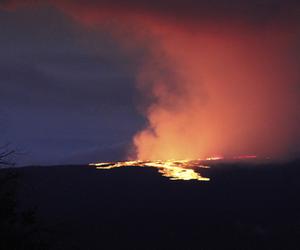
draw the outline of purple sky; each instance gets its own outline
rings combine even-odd
[[[124,151],[130,142],[132,135],[145,124],[142,117],[136,110],[137,93],[134,87],[134,77],[135,61],[125,56],[108,34],[102,33],[96,33],[75,27],[72,22],[50,7],[37,10],[19,10],[11,12],[0,11],[0,31],[2,35],[0,39],[0,78],[1,90],[0,94],[1,136],[2,143],[8,142],[24,154],[17,157],[17,163],[22,164],[49,164],[76,163],[120,158],[124,156]]]
[[[106,28],[115,27],[113,21],[127,20],[129,26],[139,26],[138,19],[130,18],[135,15],[142,19],[149,15],[157,20],[165,20],[191,33],[199,27],[211,22],[216,24],[211,32],[219,32],[226,23],[230,27],[253,30],[270,27],[291,31],[286,33],[292,36],[296,48],[289,48],[287,55],[298,75],[299,59],[299,33],[295,32],[299,26],[299,3],[295,0],[243,0],[224,0],[202,1],[162,0],[158,1],[138,0],[98,0],[71,0],[6,0],[0,3],[0,87],[0,145],[8,143],[23,153],[15,159],[18,164],[60,164],[123,159],[128,152],[133,135],[147,124],[140,110],[141,96],[135,86],[137,73],[143,59],[151,49],[146,43],[152,43],[155,38],[138,43],[133,38],[133,50],[121,48],[116,38],[123,27],[118,27],[114,34],[86,25],[92,23],[97,24],[97,20],[110,13],[114,13],[112,22],[110,18]],[[289,146],[293,149],[299,145],[297,128]],[[292,87],[296,90],[290,91],[294,96],[299,95],[298,88]],[[290,118],[295,124],[299,116]],[[144,105],[148,103],[150,99],[143,100]],[[300,81],[296,76],[294,81]]]

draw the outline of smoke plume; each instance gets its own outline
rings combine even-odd
[[[136,158],[144,160],[200,158],[215,155],[229,155],[252,154],[275,157],[284,156],[299,147],[299,94],[300,39],[299,4],[295,1],[277,1],[273,0],[261,1],[202,1],[198,3],[194,1],[134,1],[66,1],[21,1],[7,1],[3,8],[14,9],[20,6],[33,7],[47,5],[52,5],[82,25],[110,31],[113,36],[119,40],[124,49],[131,51],[143,47],[147,50],[137,74],[137,86],[146,99],[151,101],[144,110],[149,126],[137,133],[133,140],[137,153]]]

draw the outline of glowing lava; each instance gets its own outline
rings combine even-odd
[[[204,177],[199,173],[199,169],[206,169],[211,167],[205,165],[209,162],[218,161],[224,161],[226,162],[252,160],[257,159],[257,156],[253,155],[241,155],[228,158],[221,156],[213,156],[202,159],[192,160],[162,160],[150,161],[134,160],[130,161],[108,162],[94,163],[88,164],[102,170],[107,170],[116,168],[127,167],[150,167],[158,169],[158,172],[171,180],[189,180],[206,181],[210,181],[210,178]]]
[[[208,181],[211,179],[204,177],[202,177],[199,172],[195,171],[195,169],[200,168],[209,168],[208,166],[204,166],[199,160],[173,160],[161,161],[133,161],[115,162],[97,163],[93,163],[89,166],[94,166],[98,169],[103,169],[101,170],[110,169],[124,167],[150,167],[157,168],[159,173],[163,176],[168,178],[171,180],[193,180],[204,181]]]

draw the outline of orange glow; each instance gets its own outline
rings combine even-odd
[[[159,159],[166,161],[170,159],[203,159],[210,155],[240,155],[249,154],[277,157],[285,155],[299,140],[299,82],[299,30],[298,15],[289,4],[275,15],[268,15],[264,21],[241,16],[235,8],[221,8],[221,15],[216,15],[214,3],[206,14],[204,5],[202,14],[190,11],[196,15],[176,15],[181,9],[170,12],[158,9],[151,5],[139,5],[139,1],[132,1],[136,4],[115,4],[108,1],[93,2],[89,4],[81,4],[81,1],[49,0],[56,7],[85,27],[108,31],[120,42],[120,46],[130,55],[142,48],[144,52],[137,70],[137,88],[141,91],[141,95],[152,102],[144,104],[142,111],[148,122],[147,126],[133,137],[133,142],[136,152],[134,159],[155,161]],[[249,8],[250,13],[258,8],[253,4],[254,9]]]
[[[256,154],[277,156],[285,154],[296,127],[296,100],[291,91],[296,86],[293,82],[293,74],[288,68],[288,64],[284,57],[290,43],[288,38],[282,39],[280,32],[272,30],[268,32],[256,30],[252,31],[239,29],[226,32],[210,33],[209,29],[191,32],[168,26],[160,29],[161,49],[164,53],[164,57],[154,54],[157,58],[152,58],[153,62],[146,65],[140,75],[139,81],[142,86],[145,82],[151,86],[156,102],[150,105],[146,112],[149,122],[149,126],[135,136],[134,141],[137,148],[138,159],[200,158],[217,153],[223,155],[234,155],[249,152]],[[160,73],[165,67],[169,67],[170,72],[175,71],[176,75]],[[153,65],[158,65],[162,70],[152,69]]]
[[[234,159],[255,159],[258,157],[254,155],[244,155],[240,156],[234,157]]]
[[[297,62],[298,57],[289,58],[292,47],[297,49],[297,27],[293,26],[286,27],[284,22],[271,21],[267,24],[259,26],[248,23],[211,18],[194,21],[176,20],[144,9],[139,11],[109,5],[92,8],[66,4],[58,4],[63,11],[85,25],[107,29],[119,40],[122,47],[130,53],[141,47],[147,51],[137,71],[137,86],[143,96],[150,97],[154,102],[144,104],[143,112],[149,124],[134,136],[133,141],[136,152],[134,159],[144,160],[193,159],[204,158],[209,155],[242,155],[249,152],[261,155],[281,156],[288,152],[291,142],[299,135],[298,124],[299,117],[297,84],[299,80],[298,68],[292,61]]]
[[[251,155],[243,155],[239,156],[231,157],[224,158],[226,157],[218,156],[208,157],[204,159],[190,160],[167,160],[143,161],[139,160],[112,162],[108,162],[92,163],[88,165],[95,167],[100,170],[107,170],[116,168],[129,167],[149,167],[158,169],[158,172],[162,174],[162,176],[169,178],[171,180],[188,180],[209,181],[211,178],[204,177],[198,172],[202,169],[206,169],[211,167],[203,164],[205,163],[224,160],[224,162],[229,162],[237,160],[244,161],[246,160],[257,159],[257,156]]]
[[[214,156],[212,157],[208,157],[204,160],[211,161],[221,160],[225,158],[221,156]]]

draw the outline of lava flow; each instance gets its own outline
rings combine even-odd
[[[242,155],[234,157],[226,158],[222,156],[216,156],[208,157],[203,159],[191,160],[170,160],[162,161],[164,160],[148,161],[136,160],[128,161],[110,162],[92,163],[88,165],[93,166],[97,169],[105,170],[124,167],[150,167],[158,169],[158,172],[171,180],[189,180],[206,181],[210,181],[210,178],[204,177],[199,173],[198,169],[204,169],[211,168],[205,164],[215,161],[226,161],[233,162],[231,161],[250,160],[257,159],[257,156],[253,155]]]
[[[161,161],[157,161],[126,161],[116,162],[94,163],[90,164],[90,166],[94,166],[98,169],[110,169],[124,167],[150,167],[157,168],[159,173],[163,176],[168,178],[171,180],[190,180],[207,181],[211,180],[209,178],[203,177],[194,169],[199,168],[210,168],[204,165],[198,160],[173,160]]]

